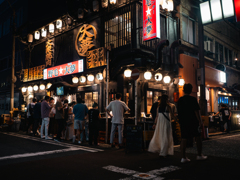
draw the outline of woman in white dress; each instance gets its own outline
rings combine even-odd
[[[168,103],[168,96],[166,95],[162,95],[160,102],[157,109],[157,114],[154,125],[153,124],[153,129],[155,129],[155,131],[152,139],[149,145],[148,151],[150,152],[159,153],[160,156],[164,156],[165,157],[168,155],[173,155],[174,153],[174,149],[173,145],[174,145],[172,134],[171,119],[171,115],[174,119],[175,118],[170,105]]]

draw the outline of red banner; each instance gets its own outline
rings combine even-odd
[[[234,0],[235,11],[236,17],[236,21],[239,22],[240,20],[240,0]]]
[[[143,0],[143,40],[145,41],[157,38],[160,38],[160,21],[159,4],[159,0]]]
[[[58,77],[72,74],[79,73],[79,72],[83,72],[83,60],[80,60],[76,61],[69,63],[53,67],[48,68],[43,70],[43,78],[44,80]]]

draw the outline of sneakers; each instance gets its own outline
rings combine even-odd
[[[78,144],[81,144],[81,141],[78,141]]]
[[[44,138],[47,140],[52,140],[52,138],[48,136]]]
[[[187,158],[182,158],[181,161],[181,163],[186,163],[192,161],[186,157]]]
[[[58,139],[54,139],[54,141],[59,142],[61,141]]]
[[[202,156],[197,156],[196,160],[206,160],[207,158],[207,156],[201,155]]]
[[[45,137],[46,136],[41,136],[41,139],[44,139]]]

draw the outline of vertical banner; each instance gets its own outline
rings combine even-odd
[[[240,0],[234,0],[235,11],[236,17],[236,21],[239,22],[240,20]]]
[[[159,0],[143,0],[143,40],[145,41],[157,38],[160,38],[160,15],[159,4]]]

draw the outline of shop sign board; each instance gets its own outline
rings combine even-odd
[[[89,51],[87,51],[86,61],[86,65],[87,69],[94,68],[102,66],[107,65],[105,56],[105,52],[103,47]]]
[[[143,40],[146,41],[151,40],[156,38],[160,38],[160,15],[159,4],[159,0],[143,0]]]
[[[45,65],[41,65],[39,66],[34,67],[27,69],[23,69],[23,82],[26,82],[36,80],[43,79],[43,71],[45,67]]]
[[[131,78],[134,80],[137,80],[139,78],[139,74],[140,74],[138,69],[133,69],[131,74]]]
[[[43,70],[43,78],[44,80],[54,78],[63,76],[77,73],[85,71],[84,70],[83,63],[83,59],[80,60],[72,62],[57,66],[48,68]]]

